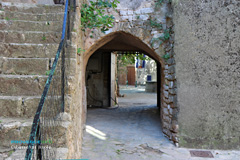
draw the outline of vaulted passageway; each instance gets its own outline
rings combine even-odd
[[[113,32],[106,35],[102,38],[100,39],[96,42],[88,49],[84,55],[84,66],[86,67],[88,60],[92,54],[98,50],[110,51],[136,51],[144,53],[150,57],[154,59],[162,65],[165,63],[163,61],[158,54],[140,39],[137,37],[129,33],[121,31],[116,31],[118,32]]]
[[[164,76],[163,71],[161,67],[162,61],[157,54],[138,38],[128,33],[122,32],[115,32],[107,35],[94,44],[84,55],[85,79],[86,110],[87,114],[85,133],[83,143],[83,157],[85,158],[96,159],[101,153],[99,152],[108,152],[103,159],[115,158],[114,154],[120,155],[121,150],[113,147],[117,145],[121,146],[125,145],[129,147],[133,150],[136,147],[143,147],[143,150],[151,148],[147,144],[156,145],[166,144],[173,145],[173,144],[163,136],[161,126],[161,111],[162,87],[163,85],[162,80]],[[116,57],[116,53],[126,54],[129,53],[135,54],[137,53],[146,55],[155,60],[156,64],[156,80],[157,84],[155,93],[146,93],[143,87],[139,86],[139,87],[130,86],[119,92],[126,95],[126,97],[117,98],[115,92]],[[157,156],[161,156],[160,151],[152,149],[156,154]],[[100,153],[93,154],[94,148]],[[107,146],[101,151],[100,146]],[[117,150],[114,152],[110,147],[110,146]],[[112,107],[117,103],[118,107]],[[114,144],[115,142],[120,144]],[[136,143],[140,143],[137,146]],[[156,146],[158,149],[160,146]]]
[[[84,56],[84,72],[83,76],[85,76],[85,83],[86,89],[84,95],[86,95],[87,102],[89,103],[89,97],[94,100],[99,102],[94,106],[110,107],[112,99],[116,99],[113,97],[111,97],[113,90],[110,88],[114,88],[115,83],[112,77],[115,72],[113,61],[115,61],[112,53],[116,51],[120,51],[122,53],[136,53],[145,54],[155,60],[157,67],[157,105],[161,112],[161,106],[163,87],[163,82],[164,74],[161,66],[163,63],[161,58],[150,48],[143,42],[138,38],[128,33],[120,31],[121,32],[117,32],[111,33],[99,40],[87,50]],[[89,81],[95,79],[99,79],[99,81],[92,82],[92,86],[90,86]]]

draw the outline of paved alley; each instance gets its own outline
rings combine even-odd
[[[166,160],[214,160],[212,159],[221,160],[240,160],[240,152],[234,151],[211,151],[214,157],[215,158],[209,158],[191,157],[189,149],[175,147],[162,133],[161,128],[158,108],[156,106],[156,94],[152,93],[145,93],[143,87],[133,88],[135,87],[121,87],[121,91],[120,93],[126,96],[119,98],[119,108],[115,109],[88,109],[86,128],[84,135],[82,158],[93,160]]]

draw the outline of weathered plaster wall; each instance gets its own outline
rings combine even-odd
[[[180,130],[179,139],[180,137],[180,146],[198,148],[240,149],[240,67],[240,16],[240,4],[238,0],[216,0],[212,1],[190,0],[180,0],[175,2],[174,9],[175,39],[175,45],[174,49],[175,53],[177,82],[178,92],[178,107],[180,108],[178,118]]]

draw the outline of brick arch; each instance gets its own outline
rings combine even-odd
[[[85,86],[85,82],[84,80],[85,78],[86,68],[88,61],[92,54],[94,54],[97,50],[102,49],[109,51],[120,51],[118,50],[127,51],[141,51],[156,61],[160,67],[160,93],[158,98],[160,103],[158,105],[160,108],[160,116],[163,129],[163,133],[167,135],[169,139],[177,143],[175,139],[176,139],[177,133],[176,135],[176,130],[171,126],[176,126],[175,119],[174,121],[174,116],[170,115],[170,112],[166,115],[166,110],[170,110],[176,106],[171,102],[172,98],[166,99],[166,94],[167,96],[171,95],[170,90],[166,89],[166,74],[164,73],[168,73],[168,68],[164,68],[167,64],[167,62],[163,60],[160,56],[159,50],[155,50],[151,47],[150,43],[146,43],[147,41],[144,42],[143,38],[140,38],[137,36],[125,31],[115,31],[103,36],[97,40],[93,38],[93,43],[89,47],[85,47],[86,51],[83,55],[83,70],[82,74],[83,78],[83,86]],[[86,95],[86,90],[83,90],[83,95],[87,96]],[[124,42],[123,44],[118,45],[118,44]],[[86,103],[84,108],[86,109]],[[128,49],[123,49],[124,47]],[[86,102],[86,97],[84,98]],[[141,30],[140,32],[137,33],[141,33]]]
[[[82,131],[79,135],[79,128],[84,126],[86,119],[87,106],[86,101],[86,92],[85,79],[86,67],[90,56],[100,48],[109,47],[105,44],[110,44],[117,39],[117,36],[122,36],[131,40],[127,40],[140,44],[136,47],[142,46],[141,50],[147,53],[151,57],[156,60],[161,64],[161,107],[160,116],[162,124],[163,132],[168,138],[178,144],[179,139],[178,138],[178,115],[179,109],[177,103],[177,83],[175,69],[175,54],[173,49],[174,47],[174,32],[172,32],[167,40],[161,40],[161,37],[164,36],[166,30],[170,29],[174,31],[172,18],[172,6],[169,4],[164,4],[155,12],[155,1],[153,0],[148,1],[138,0],[139,6],[138,8],[129,8],[128,2],[125,6],[120,6],[117,13],[113,10],[108,12],[116,17],[112,28],[105,34],[104,34],[98,29],[87,30],[82,33],[79,27],[81,24],[80,19],[80,15],[76,16],[76,23],[74,23],[74,28],[78,28],[76,34],[74,31],[72,38],[75,42],[75,53],[77,53],[77,46],[86,50],[83,54],[77,54],[75,71],[76,73],[72,83],[70,85],[72,97],[70,100],[70,111],[74,120],[74,124],[72,128],[73,132],[69,137],[82,136]],[[71,147],[69,155],[73,155],[78,152],[78,146],[70,142]],[[162,24],[162,28],[157,26],[152,25],[150,20],[153,20],[158,23]],[[169,58],[162,59],[163,55],[168,55]]]
[[[115,31],[117,32],[112,32],[106,35],[105,35],[94,42],[86,51],[83,56],[83,74],[84,78],[82,79],[85,79],[85,73],[88,61],[92,54],[93,54],[98,50],[113,51],[138,51],[143,53],[147,55],[156,61],[158,67],[162,69],[159,70],[158,84],[159,82],[158,86],[160,87],[160,92],[158,93],[159,97],[158,102],[158,108],[162,108],[163,104],[161,102],[163,101],[163,97],[160,95],[163,95],[163,91],[164,79],[165,75],[164,74],[164,62],[162,58],[156,53],[154,49],[150,48],[150,44],[145,43],[142,39],[128,32],[122,31]],[[85,87],[85,83],[84,81],[84,85]],[[137,32],[140,33],[142,32]],[[85,96],[85,91],[84,94]]]
[[[88,60],[93,53],[99,49],[101,49],[111,51],[139,51],[144,53],[153,59],[157,61],[156,62],[160,63],[163,68],[164,66],[164,60],[156,53],[154,49],[151,48],[149,43],[144,42],[143,39],[139,38],[139,37],[132,34],[128,32],[122,31],[115,31],[117,32],[112,32],[100,38],[94,42],[94,44],[89,47],[86,47],[87,50],[86,51],[83,58],[84,60],[84,67],[86,67]],[[137,32],[140,33],[142,32]]]
[[[161,102],[157,105],[161,107],[160,116],[162,124],[163,132],[168,138],[178,145],[178,115],[179,109],[177,105],[177,90],[175,70],[175,59],[173,47],[174,47],[174,32],[170,33],[169,38],[164,40],[160,39],[164,35],[166,30],[174,30],[172,21],[172,17],[166,17],[167,13],[171,14],[171,5],[162,5],[161,12],[157,12],[155,13],[153,8],[145,8],[144,2],[141,2],[142,8],[135,10],[127,8],[128,12],[122,11],[120,9],[120,14],[115,15],[116,19],[112,28],[105,34],[101,33],[100,29],[87,30],[84,34],[84,49],[87,51],[82,55],[83,61],[83,70],[82,74],[84,80],[85,78],[85,73],[87,64],[90,57],[93,53],[99,49],[105,49],[111,51],[118,50],[122,50],[124,47],[134,51],[138,50],[144,53],[154,59],[161,67],[160,73],[161,75],[161,82],[160,86],[161,90],[161,95],[159,98]],[[150,19],[154,20],[162,24],[162,28],[155,27],[150,23]],[[162,57],[167,55],[168,58],[163,59]],[[114,15],[114,11],[110,13]],[[128,14],[128,16],[124,16],[124,14]],[[141,15],[138,14],[140,10]],[[85,80],[83,85],[85,87]],[[85,92],[82,93],[85,95]]]

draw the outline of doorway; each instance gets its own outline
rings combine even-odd
[[[153,160],[161,158],[162,154],[161,150],[162,146],[174,146],[163,134],[161,127],[159,112],[160,105],[157,107],[160,94],[160,89],[153,92],[146,92],[146,82],[141,84],[140,79],[143,74],[144,68],[136,68],[135,65],[126,66],[126,68],[120,76],[127,75],[126,77],[129,77],[129,67],[134,72],[130,74],[134,74],[134,83],[131,83],[120,85],[120,97],[116,98],[115,104],[111,106],[104,103],[104,99],[111,104],[112,99],[111,88],[116,87],[115,83],[112,87],[112,78],[119,72],[114,72],[116,68],[112,67],[114,63],[112,53],[98,50],[90,58],[86,70],[86,78],[87,92],[90,90],[96,101],[95,105],[88,105],[86,128],[83,139],[82,158],[89,159],[112,159],[116,160],[129,159],[143,159],[143,157]],[[156,62],[155,69],[155,73],[156,87],[160,86],[160,75],[158,66]],[[87,93],[87,98],[91,98],[86,102],[91,102],[93,98],[88,95],[90,93]],[[145,80],[147,77],[146,73]]]

